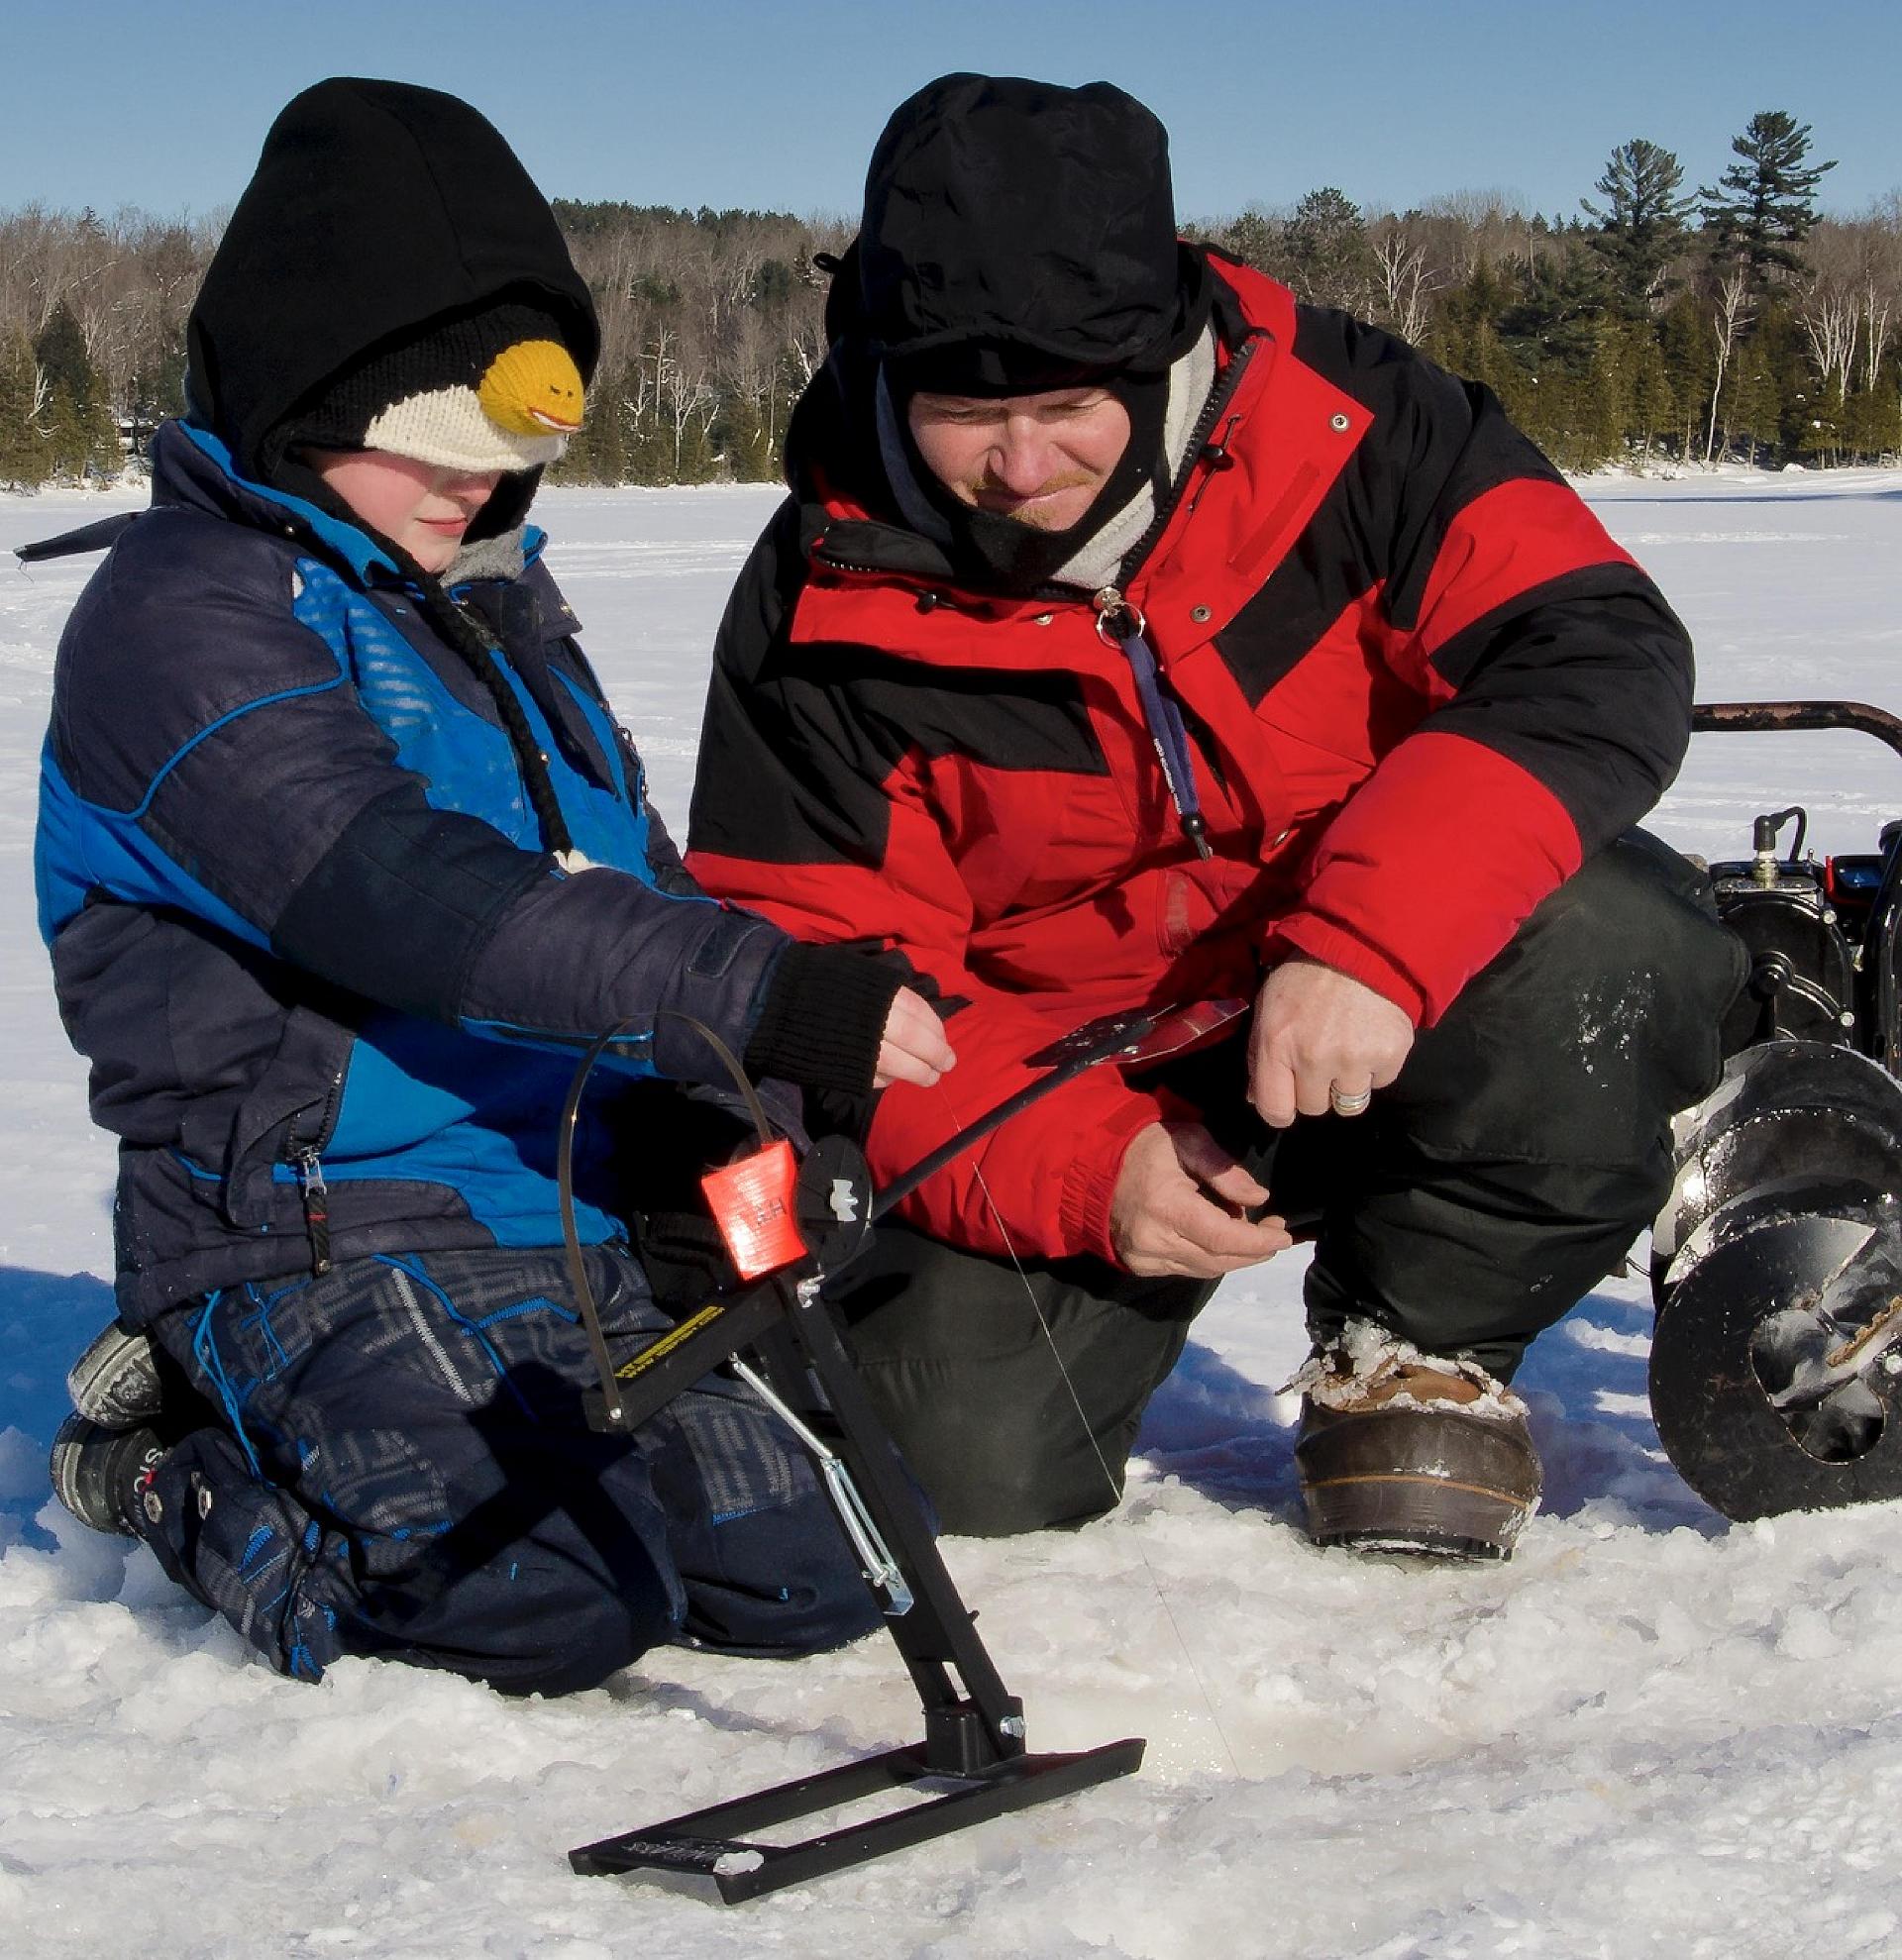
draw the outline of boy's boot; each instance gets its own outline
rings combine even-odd
[[[73,1516],[94,1530],[128,1536],[138,1536],[133,1519],[141,1510],[156,1523],[158,1498],[151,1490],[152,1478],[164,1456],[164,1449],[157,1433],[149,1428],[111,1429],[77,1413],[65,1419],[56,1433],[51,1453],[50,1472],[53,1493]]]
[[[154,1345],[145,1331],[128,1328],[115,1318],[92,1341],[68,1372],[66,1383],[73,1407],[82,1416],[107,1429],[127,1430],[155,1422],[160,1413],[163,1395]]]
[[[1537,1503],[1542,1479],[1523,1400],[1471,1360],[1431,1357],[1367,1322],[1355,1320],[1328,1348],[1313,1355],[1289,1386],[1305,1393],[1296,1457],[1314,1542],[1357,1549],[1470,1560],[1504,1560]]]

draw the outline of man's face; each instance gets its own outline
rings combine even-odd
[[[1042,530],[1066,530],[1082,518],[1126,449],[1130,436],[1130,417],[1121,402],[1106,388],[1086,386],[1000,397],[976,397],[920,392],[910,398],[907,424],[924,463],[962,503]]]

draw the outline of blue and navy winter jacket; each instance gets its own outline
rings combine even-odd
[[[479,627],[541,750],[576,851],[565,870],[545,851],[510,739],[481,680],[436,631],[373,539],[305,502],[241,478],[217,437],[174,423],[155,443],[154,507],[129,527],[84,591],[61,642],[44,769],[37,868],[40,911],[67,1032],[90,1061],[93,1115],[122,1140],[116,1229],[121,1313],[136,1322],[210,1288],[298,1271],[330,1259],[382,1250],[557,1243],[557,1120],[580,1048],[615,1022],[636,1023],[618,1075],[693,1082],[718,1076],[704,1042],[666,1008],[692,1015],[743,1052],[789,943],[776,928],[699,893],[646,802],[634,746],[609,715],[533,531],[491,576],[445,575],[450,594]],[[589,1100],[576,1150],[581,1236],[597,1243],[621,1230],[607,1202],[617,1159],[635,1140],[615,1133],[613,1094]]]

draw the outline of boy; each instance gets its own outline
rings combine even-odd
[[[57,1495],[87,1524],[133,1533],[280,1671],[314,1680],[339,1653],[384,1654],[529,1693],[588,1687],[664,1638],[758,1652],[801,1652],[856,1635],[874,1613],[805,1458],[756,1402],[714,1378],[628,1439],[588,1433],[579,1410],[590,1364],[563,1267],[554,1166],[558,1112],[580,1049],[625,1019],[642,1038],[584,1108],[576,1157],[577,1219],[611,1339],[665,1326],[619,1221],[720,1116],[716,1060],[681,1015],[710,1026],[755,1074],[859,1093],[897,1078],[928,1083],[952,1061],[935,1016],[889,969],[850,952],[807,948],[697,891],[645,801],[638,756],[608,713],[525,515],[541,471],[581,422],[598,330],[549,208],[493,128],[451,96],[382,81],[327,80],[277,118],[190,318],[190,412],[154,441],[154,508],[129,527],[77,605],[60,650],[43,784],[38,885],[66,1028],[91,1063],[94,1117],[122,1139],[116,1222],[119,1321],[81,1359],[52,1464]]]

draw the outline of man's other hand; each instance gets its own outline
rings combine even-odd
[[[895,994],[883,1032],[874,1081],[874,1089],[883,1089],[898,1081],[932,1087],[957,1061],[938,1015],[920,995],[908,988],[901,988]]]
[[[1285,1129],[1300,1115],[1321,1115],[1334,1106],[1343,1115],[1357,1114],[1367,1106],[1364,1097],[1394,1082],[1413,1044],[1415,1029],[1404,1009],[1337,969],[1297,955],[1275,968],[1263,982],[1255,1005],[1249,1060],[1249,1098],[1267,1125]]]
[[[1186,1123],[1152,1124],[1137,1133],[1125,1153],[1110,1204],[1110,1233],[1119,1263],[1137,1277],[1215,1278],[1265,1261],[1293,1243],[1282,1218],[1272,1215],[1253,1222],[1239,1215],[1241,1208],[1267,1203],[1270,1194],[1202,1125]]]

